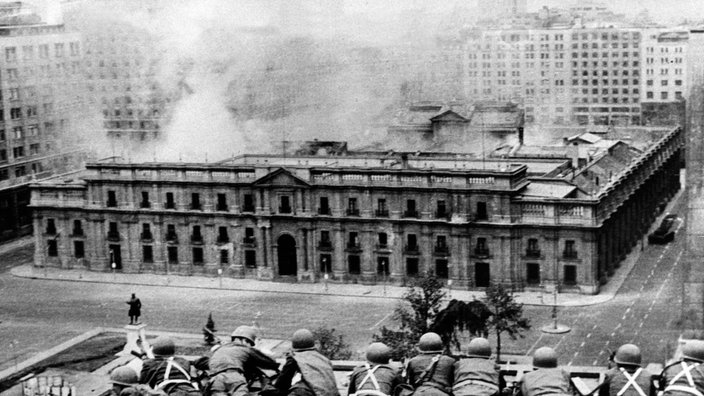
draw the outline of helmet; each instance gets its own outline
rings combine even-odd
[[[471,340],[468,346],[467,353],[468,357],[483,358],[489,358],[492,352],[488,340],[484,338],[479,337]]]
[[[420,352],[429,353],[438,353],[443,351],[443,345],[441,337],[437,333],[429,332],[424,334],[420,338],[417,346]]]
[[[152,344],[152,354],[160,356],[167,356],[175,354],[175,346],[174,342],[171,338],[167,337],[158,337]]]
[[[626,365],[641,366],[641,352],[639,348],[635,345],[631,344],[624,344],[618,348],[615,355],[613,360],[616,364]]]
[[[257,337],[257,333],[255,328],[250,326],[240,326],[235,329],[231,335],[232,338],[240,338],[244,339],[248,341],[253,345],[255,344]]]
[[[137,384],[139,380],[137,372],[133,369],[129,367],[125,366],[121,366],[116,368],[111,372],[110,377],[110,382],[120,385],[129,386],[135,384]]]
[[[306,329],[300,329],[295,331],[291,340],[293,350],[304,350],[311,349],[315,347],[315,339],[313,333]]]
[[[700,362],[704,362],[704,341],[700,340],[687,340],[684,345],[682,349],[683,358]]]
[[[557,355],[553,348],[547,347],[541,347],[534,352],[533,359],[533,366],[537,368],[554,368],[558,366],[557,361]]]
[[[385,344],[380,342],[376,342],[369,345],[366,352],[366,358],[370,363],[379,364],[386,364],[390,361],[391,349]]]

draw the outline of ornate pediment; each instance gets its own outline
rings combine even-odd
[[[293,187],[310,187],[310,184],[306,181],[298,177],[289,171],[283,168],[279,168],[255,181],[253,184],[256,186],[270,186]]]

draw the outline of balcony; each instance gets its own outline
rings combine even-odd
[[[419,212],[415,210],[407,210],[403,212],[403,217],[406,218],[418,218],[419,216]]]
[[[526,257],[531,258],[540,258],[541,256],[541,250],[539,249],[527,249],[525,253]]]
[[[359,209],[347,209],[346,212],[347,216],[359,216]]]
[[[383,244],[379,243],[376,246],[377,249],[380,250],[389,250],[390,248],[388,244],[386,243]]]
[[[349,251],[361,251],[361,247],[360,245],[356,243],[348,242],[346,246],[346,249]]]
[[[151,232],[142,232],[140,235],[140,239],[143,241],[149,241],[153,240],[153,237]]]
[[[178,243],[178,237],[176,233],[167,233],[166,236],[166,241],[170,243]]]
[[[203,239],[202,235],[196,235],[194,234],[193,236],[192,234],[190,239],[192,244],[201,244],[203,243]]]
[[[319,216],[320,215],[331,215],[331,212],[329,207],[320,207],[317,212]]]
[[[280,206],[278,210],[278,213],[283,214],[288,214],[292,213],[292,207],[290,206]]]
[[[252,236],[245,236],[243,239],[243,243],[245,244],[252,245],[256,243],[256,238]]]
[[[486,257],[490,256],[490,252],[488,248],[482,247],[476,247],[474,250],[474,255],[478,257]]]
[[[332,251],[333,249],[332,245],[330,241],[320,241],[318,244],[318,250],[323,251]]]
[[[451,215],[449,212],[445,211],[436,211],[435,214],[435,218],[438,219],[450,219]]]
[[[218,211],[227,212],[229,210],[228,205],[217,205],[216,207],[216,211]]]
[[[118,232],[108,232],[107,236],[107,240],[110,241],[118,241],[120,240],[120,236]]]
[[[573,260],[578,259],[578,256],[577,251],[563,251],[563,258],[565,259],[569,259]]]
[[[420,254],[418,245],[406,245],[404,248],[404,253],[407,254],[416,255]]]
[[[442,255],[449,255],[449,247],[446,245],[436,245],[435,244],[434,249],[435,254]]]
[[[375,212],[375,216],[378,217],[389,217],[389,211],[386,209],[377,209]]]

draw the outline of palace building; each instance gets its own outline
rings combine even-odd
[[[460,287],[481,289],[496,281],[519,290],[555,288],[561,291],[597,293],[629,251],[639,242],[665,203],[679,188],[679,159],[684,140],[681,127],[651,133],[653,140],[641,150],[621,140],[590,145],[591,138],[572,139],[562,147],[562,154],[532,158],[483,159],[461,154],[372,152],[310,150],[306,155],[246,155],[215,163],[123,163],[111,160],[87,164],[86,171],[33,184],[31,206],[33,210],[36,248],[35,265],[162,274],[204,274],[261,279],[318,282],[327,275],[331,282],[402,283],[428,270]]]

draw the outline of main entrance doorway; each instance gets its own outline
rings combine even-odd
[[[280,236],[277,243],[278,263],[279,275],[284,276],[293,276],[297,275],[297,266],[296,245],[295,240],[292,236],[285,234]]]

